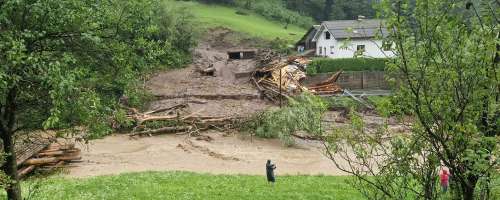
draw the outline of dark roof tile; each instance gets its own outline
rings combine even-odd
[[[364,19],[362,20],[347,20],[325,21],[322,23],[336,39],[357,38],[370,38],[374,37],[378,34],[382,34],[379,36],[386,36],[389,32],[385,26],[383,25],[384,21],[376,19]],[[349,31],[350,28],[353,31]]]

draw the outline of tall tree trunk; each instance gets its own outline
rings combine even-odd
[[[12,134],[8,132],[4,132],[2,135],[3,149],[6,154],[6,159],[2,169],[7,176],[9,177],[11,182],[7,188],[5,188],[7,194],[8,200],[22,200],[20,186],[19,182],[19,178],[17,174],[17,166],[15,148],[14,149],[15,142]]]
[[[424,179],[423,187],[424,185],[424,199],[427,200],[431,200],[436,198],[434,198],[435,180],[435,166],[431,159],[429,158],[430,156],[427,157],[425,172]]]
[[[323,21],[328,21],[331,13],[334,2],[334,0],[325,0],[325,6],[323,12]]]
[[[461,183],[463,195],[463,200],[474,200],[474,197],[475,187],[477,183],[478,178],[476,176],[470,175],[469,175],[465,181],[464,179]]]
[[[3,172],[9,177],[11,182],[8,187],[5,188],[9,200],[22,200],[21,194],[20,183],[19,178],[17,174],[17,159],[15,151],[15,140],[14,138],[16,118],[16,109],[17,87],[14,86],[8,90],[8,93],[3,109],[0,109],[1,113],[0,126],[0,136],[2,140],[4,153],[6,154],[6,159],[4,164],[2,167]]]

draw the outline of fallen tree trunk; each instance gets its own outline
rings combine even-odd
[[[57,159],[59,159],[61,161],[68,161],[77,160],[81,160],[81,156],[79,155],[68,155],[70,156],[65,156],[57,157]]]
[[[42,152],[38,153],[38,156],[56,156],[63,155],[64,153],[63,151],[59,150],[55,151]]]
[[[25,165],[39,165],[53,163],[59,161],[59,159],[55,157],[49,157],[45,158],[33,158],[29,159],[24,162]]]
[[[74,144],[63,144],[53,143],[48,146],[44,152],[49,151],[50,151],[67,150],[72,149],[74,148]]]
[[[295,134],[291,134],[292,136],[305,140],[313,140],[322,141],[321,137],[317,136],[303,135]]]
[[[153,114],[156,113],[163,112],[171,110],[179,109],[182,108],[186,108],[188,105],[184,103],[183,104],[179,104],[165,108],[163,108],[155,110],[144,112],[145,115]]]
[[[66,162],[64,161],[60,161],[58,162],[53,165],[45,166],[43,166],[38,170],[43,171],[51,171],[55,169],[62,168]]]
[[[145,116],[141,118],[136,118],[137,125],[140,125],[144,123],[144,122],[151,121],[166,121],[176,119],[179,117],[177,115],[173,116],[174,115],[168,115],[166,116]]]
[[[35,169],[35,165],[30,165],[28,166],[23,168],[19,170],[18,171],[18,176],[21,178],[33,171]]]
[[[254,94],[183,94],[179,95],[156,95],[157,100],[168,99],[186,98],[189,97],[201,99],[214,100],[228,99],[239,100],[247,100],[258,99],[260,95]]]
[[[144,131],[134,133],[130,133],[129,136],[133,136],[148,135],[152,135],[162,133],[175,133],[184,131],[188,131],[192,129],[194,127],[190,126],[177,126],[175,127],[167,127],[156,129]]]

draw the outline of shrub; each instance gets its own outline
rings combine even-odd
[[[250,120],[242,127],[243,131],[249,132],[259,137],[268,138],[279,138],[285,146],[290,146],[294,144],[294,140],[292,134],[298,131],[304,131],[310,134],[318,135],[321,131],[321,119],[324,112],[326,111],[327,107],[326,103],[319,97],[308,94],[303,94],[297,97],[289,99],[289,105],[280,109],[266,112],[257,115],[254,119]]]
[[[312,61],[308,66],[307,73],[310,74],[323,73],[336,72],[340,70],[349,71],[384,71],[385,67],[385,63],[389,60],[385,58],[341,58],[337,59],[323,58],[319,58]]]
[[[246,10],[242,9],[238,8],[240,9],[237,9],[236,14],[241,15],[249,15],[249,12]]]
[[[347,110],[361,111],[362,108],[364,108],[364,105],[350,97],[344,97],[346,96],[338,97],[334,97],[336,96],[332,97],[325,97],[324,100],[328,103],[328,107],[333,109],[344,108]]]
[[[288,45],[288,41],[284,39],[278,38],[274,39],[276,40],[270,41],[270,48],[282,54],[289,54],[291,53],[291,49]]]

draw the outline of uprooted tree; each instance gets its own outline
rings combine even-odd
[[[135,93],[141,74],[149,71],[160,64],[174,66],[181,64],[189,55],[189,50],[193,45],[193,37],[188,18],[182,14],[176,16],[158,1],[154,0],[123,1],[119,0],[69,0],[65,1],[51,0],[2,0],[0,4],[0,137],[2,141],[5,158],[2,167],[8,181],[0,180],[1,185],[6,189],[8,199],[18,200],[22,199],[16,164],[15,139],[18,134],[27,134],[32,130],[46,128],[55,128],[68,130],[75,126],[84,127],[87,133],[98,135],[109,132],[109,117],[113,112],[120,97],[126,95],[131,103],[136,98]]]
[[[405,123],[411,129],[411,133],[391,133],[384,125],[376,130],[365,128],[363,121],[356,113],[351,113],[352,125],[348,128],[337,130],[326,139],[325,146],[329,156],[340,169],[356,176],[354,184],[368,199],[462,199],[466,200],[479,199],[494,199],[492,191],[492,178],[499,172],[500,116],[499,22],[499,2],[490,0],[465,1],[461,0],[428,0],[424,1],[398,0],[387,0],[382,2],[383,8],[382,13],[391,32],[386,39],[393,42],[396,55],[387,70],[391,79],[395,84],[395,94],[392,109],[397,109]],[[450,194],[440,193],[438,181],[438,171],[443,164],[451,171]]]

